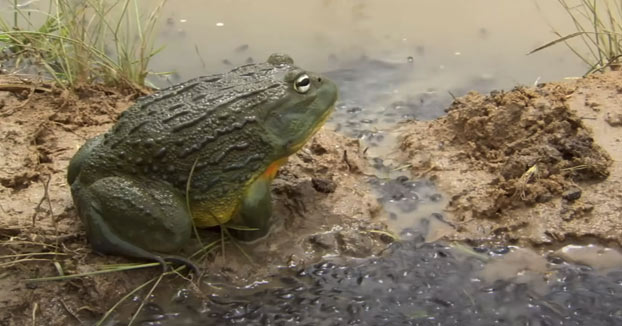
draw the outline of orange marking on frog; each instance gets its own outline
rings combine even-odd
[[[283,158],[276,161],[269,165],[262,175],[259,177],[264,178],[270,180],[274,179],[276,175],[278,170],[281,166],[287,162],[287,158]]]

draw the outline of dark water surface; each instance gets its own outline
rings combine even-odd
[[[596,271],[587,266],[569,264],[554,256],[543,258],[541,264],[549,271],[544,275],[528,268],[520,276],[500,277],[503,273],[489,269],[494,262],[511,265],[516,258],[506,258],[521,250],[501,247],[492,249],[480,248],[475,252],[433,243],[423,243],[416,235],[406,236],[408,240],[393,244],[382,257],[344,263],[328,261],[318,263],[306,269],[286,269],[265,284],[243,289],[225,287],[202,302],[183,289],[171,297],[166,310],[153,303],[141,314],[138,325],[534,325],[622,325],[622,268]]]

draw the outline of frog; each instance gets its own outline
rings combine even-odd
[[[194,228],[226,227],[237,240],[252,242],[268,235],[273,223],[271,185],[280,167],[319,130],[332,112],[338,96],[336,83],[317,74],[298,67],[289,55],[276,53],[269,56],[266,62],[242,65],[224,73],[198,77],[160,90],[140,98],[124,112],[108,131],[86,141],[73,156],[68,166],[67,179],[78,215],[86,230],[87,239],[95,252],[159,262],[165,269],[168,264],[185,264],[193,267],[192,262],[177,253],[191,240]]]

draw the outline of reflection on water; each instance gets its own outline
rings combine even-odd
[[[565,260],[578,264],[586,265],[601,270],[605,270],[615,268],[622,268],[622,254],[616,250],[595,245],[579,246],[581,245],[568,245],[555,252],[555,255]]]

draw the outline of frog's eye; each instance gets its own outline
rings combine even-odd
[[[311,83],[309,76],[305,74],[302,74],[295,80],[294,85],[294,89],[299,93],[305,93],[310,89]]]

